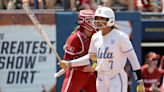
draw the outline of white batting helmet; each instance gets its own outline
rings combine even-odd
[[[105,7],[101,7],[97,9],[95,13],[95,17],[101,17],[109,19],[106,21],[97,21],[95,18],[95,22],[107,22],[107,25],[103,27],[108,27],[106,26],[111,27],[114,25],[115,21],[115,16],[114,12],[111,8]],[[102,26],[101,28],[103,28]]]

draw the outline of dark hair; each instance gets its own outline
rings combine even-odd
[[[118,25],[117,24],[113,24],[115,25],[111,26],[112,29],[119,29]],[[108,21],[110,19],[108,18],[105,20]]]
[[[119,29],[118,25],[117,24],[113,24],[115,25],[111,26],[112,29]]]

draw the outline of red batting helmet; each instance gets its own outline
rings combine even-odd
[[[94,12],[93,10],[80,10],[78,16],[78,24],[89,31],[92,31],[92,33],[95,33],[96,31],[93,26]]]

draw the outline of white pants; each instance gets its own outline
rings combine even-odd
[[[127,79],[127,75],[125,71],[123,70],[118,73],[114,74],[108,73],[110,74],[106,73],[105,74],[103,73],[99,73],[98,71],[98,74],[96,84],[97,92],[127,92],[127,87],[128,83],[127,85],[128,80]]]

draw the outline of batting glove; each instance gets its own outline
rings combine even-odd
[[[70,62],[64,60],[60,60],[62,61],[58,64],[62,69],[65,69],[70,67]]]
[[[137,92],[145,92],[145,89],[143,80],[138,80],[137,83]]]

